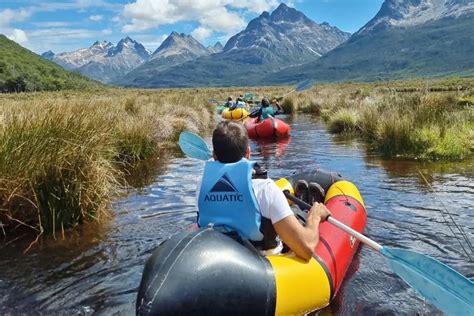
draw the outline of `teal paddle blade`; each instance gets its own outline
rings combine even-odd
[[[191,132],[187,131],[183,131],[179,137],[179,145],[184,154],[189,157],[201,160],[206,160],[211,159],[212,155],[207,145],[201,137]]]
[[[474,283],[453,269],[433,258],[416,252],[404,249],[387,247],[382,247],[381,252],[388,260],[393,271],[434,305],[443,312],[448,315],[474,315]]]

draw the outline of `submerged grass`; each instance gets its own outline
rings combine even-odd
[[[213,110],[205,101],[206,97],[201,93],[185,90],[153,91],[108,89],[97,92],[64,92],[4,95],[0,98],[0,221],[6,232],[18,227],[28,227],[39,234],[61,230],[89,220],[100,220],[108,216],[109,203],[119,187],[121,165],[125,162],[150,157],[162,147],[173,144],[182,130],[188,129],[198,132],[207,131],[211,124],[211,114]]]

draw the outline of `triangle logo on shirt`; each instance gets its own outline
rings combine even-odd
[[[229,178],[227,174],[224,174],[216,183],[211,189],[210,192],[238,192],[234,185]]]

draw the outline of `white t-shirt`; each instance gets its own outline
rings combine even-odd
[[[259,205],[262,216],[271,220],[272,224],[273,224],[285,218],[290,215],[294,214],[289,205],[286,198],[280,188],[276,185],[274,181],[270,179],[253,179],[252,182],[254,191],[258,205]]]
[[[289,216],[294,214],[289,205],[282,191],[278,187],[272,179],[252,179],[252,183],[257,202],[259,206],[262,216],[271,220],[272,224],[273,224]],[[196,209],[198,206],[198,202],[201,184],[201,180],[198,183],[196,195]]]

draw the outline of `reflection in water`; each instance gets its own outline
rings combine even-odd
[[[260,156],[261,156],[264,161],[267,161],[274,157],[274,158],[278,158],[284,155],[285,151],[291,140],[291,136],[283,138],[275,139],[259,139],[252,141],[255,146],[255,153]]]
[[[133,314],[136,294],[145,261],[160,242],[195,222],[195,214],[174,213],[143,219],[139,216],[172,211],[191,211],[195,209],[194,200],[197,179],[202,174],[203,162],[184,158],[171,158],[166,165],[158,165],[152,172],[138,173],[129,180],[137,189],[131,189],[131,194],[114,202],[114,219],[101,226],[85,226],[67,236],[65,241],[46,240],[26,255],[21,255],[26,246],[19,244],[10,244],[0,249],[0,314],[14,314],[38,312],[46,314]],[[468,237],[473,241],[474,229],[474,210],[472,206],[474,191],[473,161],[459,164],[448,164],[390,161],[381,160],[368,154],[363,142],[330,136],[319,121],[301,115],[291,120],[292,132],[291,143],[279,143],[251,142],[253,159],[264,165],[273,179],[286,176],[295,171],[318,167],[340,173],[358,186],[365,201],[368,213],[367,236],[385,245],[406,248],[427,254],[442,261],[468,277],[474,278],[474,264],[467,259],[442,216],[443,204],[447,206],[458,224],[462,226]],[[393,273],[382,256],[367,247],[362,247],[356,255],[343,284],[333,303],[322,311],[320,315],[373,314],[435,315],[440,313]],[[418,175],[418,168],[431,178],[430,183],[436,193],[431,192]]]
[[[176,150],[178,149],[173,150],[169,149],[164,149],[159,151],[156,155],[148,159],[139,161],[126,165],[123,169],[125,176],[126,184],[132,188],[138,189],[142,189],[146,186],[150,185],[155,181],[157,176],[166,172],[167,164],[171,157],[175,157],[181,153]]]

